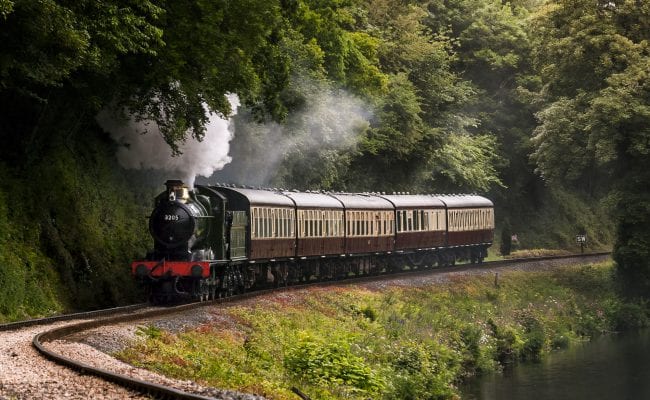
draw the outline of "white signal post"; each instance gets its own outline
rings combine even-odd
[[[576,235],[576,241],[579,245],[580,244],[581,249],[581,253],[584,253],[584,247],[587,241],[587,236],[584,234],[580,234],[582,235]]]

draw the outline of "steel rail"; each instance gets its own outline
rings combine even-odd
[[[106,317],[61,327],[40,333],[33,338],[32,344],[43,356],[50,360],[85,374],[91,374],[124,387],[158,398],[169,399],[187,399],[206,400],[215,398],[186,392],[170,387],[134,378],[76,361],[48,349],[44,343],[62,339],[73,334],[102,326],[157,317],[176,313],[200,307],[237,301],[285,290],[298,290],[310,287],[342,285],[348,285],[370,281],[397,278],[404,276],[415,276],[436,273],[442,273],[475,269],[491,269],[514,264],[529,263],[576,258],[577,259],[602,258],[609,256],[611,252],[594,253],[510,259],[473,264],[461,264],[454,266],[438,268],[422,268],[394,273],[386,273],[375,275],[368,275],[337,280],[312,282],[271,289],[267,289],[240,294],[229,297],[204,302],[192,303],[140,312]]]
[[[111,315],[124,312],[135,311],[150,306],[150,303],[140,303],[131,305],[98,310],[58,315],[47,317],[12,322],[10,323],[0,324],[0,331],[10,331],[32,326],[43,325],[49,324],[54,322],[93,318]]]

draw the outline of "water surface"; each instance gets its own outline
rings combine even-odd
[[[569,349],[552,353],[539,363],[521,364],[503,373],[483,377],[470,382],[462,388],[462,398],[469,400],[490,400],[495,399],[520,400],[562,400],[597,399],[627,400],[650,399],[650,329],[644,331],[605,336],[583,344],[574,345]]]

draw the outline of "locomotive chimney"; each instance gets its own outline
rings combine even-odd
[[[165,184],[167,191],[168,197],[171,202],[176,200],[184,202],[189,199],[189,191],[187,187],[182,180],[168,180]]]

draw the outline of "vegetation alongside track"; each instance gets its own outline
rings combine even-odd
[[[144,340],[117,355],[122,359],[178,378],[195,380],[210,385],[258,393],[273,399],[294,399],[290,387],[297,387],[314,398],[327,399],[351,398],[420,399],[453,398],[457,396],[455,384],[465,377],[501,369],[510,363],[541,357],[547,352],[602,333],[648,325],[648,309],[644,304],[628,302],[617,294],[613,266],[609,263],[535,272],[505,272],[500,274],[495,286],[495,274],[458,275],[443,283],[419,287],[393,287],[380,291],[354,287],[344,287],[312,290],[307,297],[304,292],[290,292],[253,305],[230,307],[221,323],[174,335],[150,326],[140,328],[139,333]]]
[[[137,302],[139,292],[127,268],[133,258],[144,254],[149,243],[145,217],[152,197],[145,189],[131,190],[106,143],[93,135],[74,144],[54,143],[47,154],[24,171],[9,168],[0,161],[0,322],[17,320],[69,311],[94,309]],[[134,192],[142,195],[140,200]]]

